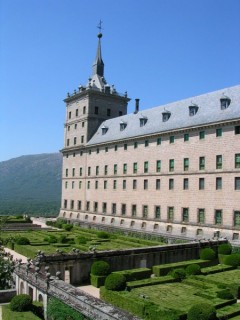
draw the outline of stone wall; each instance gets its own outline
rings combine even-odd
[[[7,290],[1,290],[0,293],[0,303],[6,303],[10,302],[12,298],[16,295],[16,289],[9,289]]]

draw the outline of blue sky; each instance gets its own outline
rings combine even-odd
[[[135,98],[140,98],[140,108],[144,109],[231,86],[240,84],[240,0],[69,0],[0,0],[0,129],[0,161],[28,154],[56,152],[63,147],[63,126],[65,119],[65,106],[63,101],[68,91],[72,92],[81,84],[85,84],[91,73],[97,45],[97,24],[101,18],[103,22],[102,54],[105,65],[105,77],[110,84],[114,84],[119,93],[127,91],[132,100],[129,104],[129,112],[133,111]]]

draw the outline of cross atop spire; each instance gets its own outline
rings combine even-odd
[[[102,28],[102,22],[100,19],[99,25],[96,27],[99,28],[98,41],[98,46],[97,50],[96,57],[95,61],[93,65],[93,75],[99,75],[101,77],[105,76],[104,75],[104,64],[102,59],[101,50],[101,44],[102,32],[101,34]]]

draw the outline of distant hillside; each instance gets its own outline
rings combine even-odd
[[[54,153],[51,154],[27,155],[1,162],[0,163],[0,214],[21,214],[25,213],[39,215],[58,214],[60,206],[61,190],[62,155],[59,153]]]

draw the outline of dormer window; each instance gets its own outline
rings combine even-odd
[[[147,118],[147,117],[142,116],[139,118],[140,122],[140,127],[146,126],[144,125],[146,124],[148,119]]]
[[[193,104],[189,106],[189,116],[193,116],[197,113],[199,108],[198,105],[194,104]]]
[[[120,131],[122,131],[126,128],[127,124],[126,122],[121,121],[120,124]]]
[[[220,99],[221,110],[227,109],[229,106],[231,102],[231,99],[225,95],[223,94],[221,98]]]
[[[171,115],[171,112],[170,112],[166,110],[163,112],[162,113],[162,121],[164,122],[168,121]]]
[[[105,135],[107,133],[108,129],[108,127],[104,126],[100,129],[102,129],[102,135]]]

